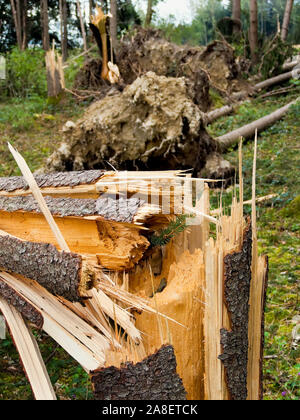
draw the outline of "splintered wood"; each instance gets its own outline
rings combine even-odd
[[[240,144],[240,196],[233,199],[230,215],[224,215],[222,207],[211,213],[208,180],[193,179],[187,172],[177,171],[155,172],[107,172],[99,170],[39,175],[33,180],[28,172],[24,177],[0,178],[0,308],[8,324],[36,398],[55,399],[55,395],[29,326],[44,330],[90,374],[96,399],[168,399],[233,400],[260,399],[262,395],[261,377],[264,305],[267,277],[267,259],[257,255],[255,214],[252,222],[243,216],[242,149]]]

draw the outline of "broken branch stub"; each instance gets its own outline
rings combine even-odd
[[[5,233],[6,232],[0,232],[0,267],[4,270],[19,274],[25,277],[35,280],[49,291],[55,295],[61,296],[71,301],[79,301],[82,297],[86,296],[86,291],[92,287],[95,279],[95,274],[93,269],[84,260],[82,256],[76,254],[59,251],[52,244],[37,243],[21,240]]]

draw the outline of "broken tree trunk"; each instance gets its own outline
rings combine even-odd
[[[221,153],[226,151],[230,147],[237,143],[241,137],[246,138],[246,139],[254,136],[256,129],[259,133],[272,125],[277,121],[284,117],[291,107],[297,103],[299,99],[298,99],[288,104],[274,112],[262,118],[244,126],[231,132],[217,138],[218,148]]]
[[[19,239],[0,230],[0,267],[5,270],[25,276],[38,282],[53,294],[64,297],[71,301],[79,301],[81,297],[85,296],[88,289],[92,288],[95,280],[95,269],[86,261],[84,257],[79,255],[57,250],[53,245],[44,243],[35,243]]]
[[[95,399],[102,400],[145,400],[149,401],[154,400],[186,400],[186,393],[181,380],[176,370],[176,360],[173,347],[169,346],[164,346],[155,353],[137,364],[127,363],[119,369],[113,366],[109,368],[104,368],[98,371],[92,372],[92,382],[94,389]]]
[[[48,91],[48,97],[49,101],[55,103],[60,101],[63,92],[65,88],[64,71],[63,72],[62,59],[55,51],[53,47],[52,49],[46,52],[45,60],[46,60],[47,79]]]
[[[31,265],[32,272],[38,261],[25,251],[30,238],[36,236],[46,238],[52,234],[47,224],[19,178],[7,179],[7,188],[4,181],[0,179],[0,227],[11,235],[4,234],[0,254],[0,267],[18,274],[1,273],[3,295],[21,310],[20,296],[42,316],[44,330],[69,352],[90,374],[96,399],[209,399],[261,399],[261,374],[264,301],[265,282],[252,279],[264,279],[266,270],[265,261],[255,264],[257,276],[252,277],[253,261],[257,261],[257,247],[252,247],[251,223],[243,218],[243,196],[239,204],[234,198],[230,216],[210,217],[209,188],[203,180],[193,179],[187,174],[176,171],[163,173],[127,173],[125,180],[122,172],[103,174],[96,172],[83,174],[70,186],[72,176],[59,174],[37,179],[43,193],[52,187],[52,197],[47,197],[46,201],[58,224],[70,247],[89,249],[88,259],[97,275],[95,287],[86,293],[87,301],[72,303],[68,297],[56,297],[38,283],[34,272],[31,280],[23,268]],[[100,246],[106,255],[106,264],[114,262],[115,268],[105,272],[100,269],[98,255]],[[45,264],[51,273],[56,261],[48,262],[41,257],[40,262],[42,270]],[[127,257],[127,266],[115,264],[119,256]],[[215,223],[214,238],[210,234],[210,222]],[[71,198],[80,192],[86,195],[84,199]],[[44,250],[45,244],[29,243],[31,247],[40,247]],[[63,258],[59,264],[63,275],[65,267]],[[4,252],[13,246],[11,258]],[[142,193],[143,199],[131,195]],[[89,194],[95,194],[97,199],[89,198]],[[146,246],[142,249],[139,240]],[[18,232],[19,239],[13,237]],[[55,248],[58,255],[63,254]]]

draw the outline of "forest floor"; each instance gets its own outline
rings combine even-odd
[[[264,398],[268,400],[300,400],[300,349],[292,350],[292,342],[293,318],[300,313],[299,285],[300,271],[300,195],[299,191],[300,169],[300,105],[294,107],[285,118],[261,134],[258,143],[257,182],[257,196],[277,194],[276,198],[258,205],[259,250],[270,257],[269,287],[267,297],[264,366]],[[61,137],[59,130],[64,122],[70,119],[74,120],[82,114],[84,104],[79,106],[72,103],[66,103],[63,109],[48,107],[43,100],[27,101],[12,101],[0,104],[0,176],[20,175],[7,149],[7,141],[11,142],[23,155],[33,171],[39,168],[44,160],[60,143]],[[70,357],[45,334],[37,331],[36,335],[53,384],[60,399],[88,399],[92,397],[88,376]],[[0,400],[9,399],[33,399],[32,394],[19,362],[17,353],[9,336],[6,340],[0,341]],[[223,134],[267,114],[294,99],[295,95],[275,97],[262,100],[258,99],[241,106],[235,115],[218,120],[208,130],[215,136]],[[253,142],[247,142],[243,146],[244,163],[245,200],[251,199],[251,185],[253,153]],[[233,149],[224,156],[237,167],[237,150]],[[224,202],[229,204],[234,188],[229,188],[224,195]],[[211,201],[217,203],[218,193],[214,193]],[[245,210],[250,213],[250,207],[246,206]]]

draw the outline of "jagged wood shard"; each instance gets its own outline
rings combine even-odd
[[[23,316],[26,319],[30,322],[35,325],[36,328],[42,329],[44,321],[41,312],[36,309],[31,303],[20,294],[18,293],[12,288],[4,281],[2,279],[0,275],[0,293],[1,297],[7,301],[11,305],[15,307]]]
[[[248,354],[248,333],[249,305],[251,274],[252,238],[252,230],[250,224],[244,234],[244,238],[242,250],[225,256],[224,262],[225,270],[225,301],[229,314],[232,327],[231,332],[224,328],[221,331],[221,342],[223,349],[223,354],[218,357],[225,364],[226,381],[230,394],[232,400],[247,400],[247,376]]]
[[[186,392],[183,386],[182,381],[176,371],[176,359],[173,346],[163,346],[161,349],[138,364],[126,363],[119,369],[113,366],[92,372],[92,381],[96,400],[180,400],[186,400]]]
[[[8,271],[19,274],[25,277],[35,280],[49,291],[55,295],[61,296],[71,301],[79,301],[81,296],[84,296],[87,289],[92,287],[93,281],[93,273],[85,263],[81,255],[58,251],[52,244],[36,243],[22,240],[5,234],[5,232],[0,232],[0,267]]]
[[[4,316],[9,327],[9,331],[20,356],[21,362],[29,381],[36,400],[56,400],[55,392],[54,391],[37,343],[30,329],[24,320],[21,314],[17,311],[15,307],[10,305],[7,301],[0,297],[0,309]]]

